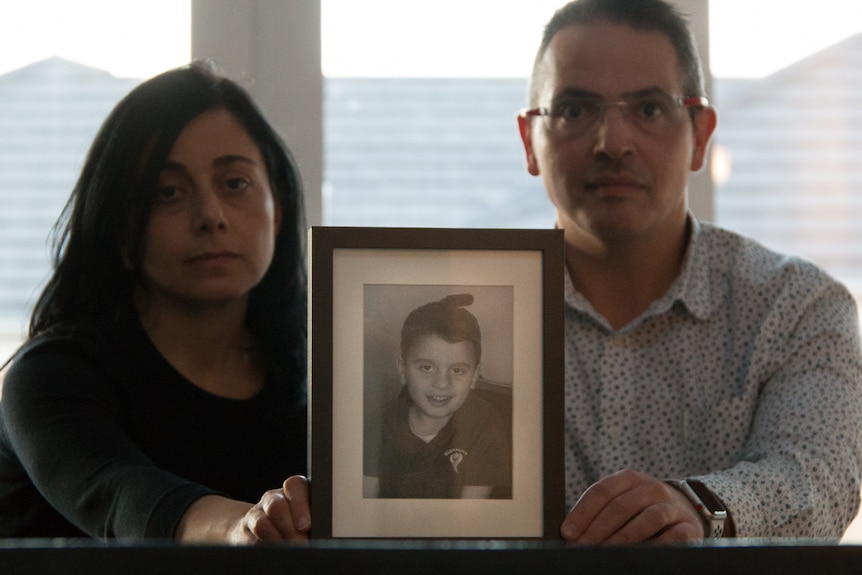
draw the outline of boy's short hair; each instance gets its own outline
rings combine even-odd
[[[419,338],[428,335],[437,335],[449,343],[456,343],[464,341],[472,342],[477,365],[481,360],[481,334],[478,322],[474,315],[464,308],[474,302],[473,294],[453,294],[445,297],[438,301],[429,303],[416,308],[406,317],[401,332],[401,352],[402,358],[406,358],[409,350]]]

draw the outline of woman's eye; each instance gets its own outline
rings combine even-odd
[[[180,191],[178,186],[162,186],[157,189],[156,199],[161,202],[170,202],[176,199],[179,195]]]
[[[247,179],[243,178],[230,178],[226,180],[225,185],[228,190],[232,192],[239,192],[244,190],[249,187],[250,183]]]

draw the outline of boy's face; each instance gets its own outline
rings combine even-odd
[[[419,337],[408,351],[407,356],[399,360],[399,368],[404,382],[416,407],[427,417],[448,419],[459,409],[466,399],[478,376],[479,371],[472,342],[466,341],[451,343],[436,335],[427,335]]]

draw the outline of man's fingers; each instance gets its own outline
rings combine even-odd
[[[669,485],[653,477],[626,469],[594,483],[584,494],[565,519],[561,527],[561,533],[567,541],[583,544],[613,543],[617,544],[641,542],[649,540],[666,542],[696,539],[703,536],[699,517],[689,503]]]
[[[625,515],[625,507],[616,500],[638,486],[643,479],[642,475],[629,471],[622,471],[604,478],[591,485],[584,493],[563,522],[561,529],[562,536],[569,541],[577,541],[589,530],[595,529],[597,533],[601,533],[605,536],[616,531],[632,517],[632,512],[621,518],[617,514],[621,512]],[[608,511],[609,505],[613,506],[609,515]]]

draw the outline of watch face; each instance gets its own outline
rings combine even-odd
[[[714,513],[725,511],[724,506],[702,482],[695,480],[690,480],[686,482],[693,491],[694,491],[701,501],[706,507],[709,512]]]

